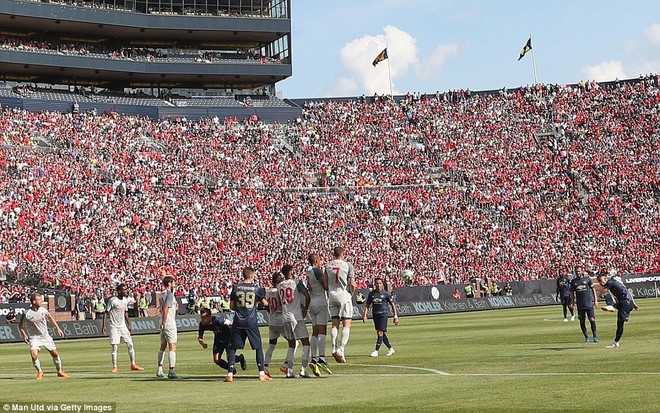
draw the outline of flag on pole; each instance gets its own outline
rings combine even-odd
[[[532,48],[532,44],[531,35],[530,37],[522,49],[519,56],[518,61],[520,61]]]
[[[372,64],[374,67],[377,66],[378,63],[386,59],[388,59],[387,48],[386,48],[381,52],[379,53],[373,61]]]

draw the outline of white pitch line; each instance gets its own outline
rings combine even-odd
[[[369,367],[383,367],[390,368],[405,369],[425,371],[438,375],[448,376],[450,374],[446,372],[434,369],[418,367],[409,366],[395,365],[385,365],[363,364],[355,364],[351,363],[350,365],[354,366]]]
[[[522,377],[529,376],[573,376],[580,375],[591,376],[595,375],[608,376],[629,375],[642,376],[659,376],[660,372],[546,372],[526,373],[523,372],[519,373],[465,373],[449,374],[452,376],[511,376],[518,376]]]

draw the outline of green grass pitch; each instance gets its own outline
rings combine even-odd
[[[118,412],[298,412],[445,412],[450,411],[473,412],[564,412],[568,411],[641,412],[660,411],[660,359],[657,351],[660,338],[660,299],[639,300],[641,310],[632,313],[619,349],[606,349],[615,333],[616,315],[597,310],[599,343],[585,343],[577,321],[564,323],[559,306],[401,318],[400,326],[390,326],[389,336],[397,352],[388,358],[383,347],[379,358],[368,357],[376,341],[372,323],[355,322],[346,351],[347,364],[338,365],[329,357],[334,373],[320,378],[287,380],[276,370],[285,355],[285,342],[278,344],[270,369],[277,373],[271,382],[258,382],[253,351],[247,349],[248,371],[239,371],[234,383],[223,383],[224,373],[212,363],[210,349],[204,350],[196,343],[196,333],[179,334],[177,370],[182,379],[175,381],[156,379],[155,362],[158,346],[158,336],[134,336],[139,364],[145,367],[145,372],[129,372],[125,345],[119,348],[120,373],[110,374],[110,347],[107,339],[70,340],[57,342],[65,369],[70,375],[69,379],[57,379],[49,354],[43,350],[39,356],[46,376],[38,383],[25,344],[0,345],[0,409],[13,403],[34,403],[62,405],[68,403],[115,403]],[[212,334],[206,333],[207,342],[212,342]],[[296,360],[299,367],[300,348]]]

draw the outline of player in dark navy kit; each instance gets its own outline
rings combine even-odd
[[[621,282],[613,278],[609,278],[606,273],[600,273],[597,278],[598,283],[612,295],[615,301],[612,305],[605,306],[602,310],[609,311],[617,310],[617,327],[614,341],[606,347],[609,348],[617,348],[621,345],[619,343],[624,331],[624,325],[629,319],[629,315],[632,310],[638,308],[632,296],[625,285]]]
[[[205,330],[214,332],[214,338],[212,350],[214,363],[223,369],[228,371],[229,367],[228,362],[222,359],[222,355],[228,347],[230,342],[230,329],[233,322],[227,317],[222,315],[218,316],[212,316],[210,308],[202,308],[200,311],[200,321],[198,333],[198,343],[205,349],[209,346],[203,339]],[[242,370],[246,370],[247,364],[244,356],[241,354],[236,357],[240,364]],[[234,368],[233,372],[235,375],[236,371]]]
[[[394,324],[397,325],[399,324],[397,308],[389,293],[384,290],[384,284],[383,279],[378,277],[374,279],[374,289],[370,291],[366,299],[363,315],[363,322],[366,323],[370,305],[372,308],[372,317],[377,335],[377,339],[374,351],[371,353],[371,357],[378,357],[380,347],[384,343],[388,348],[387,357],[392,355],[396,352],[390,343],[386,333],[389,313],[389,307],[391,307],[394,315]]]
[[[570,284],[569,278],[565,275],[558,274],[556,281],[557,286],[556,293],[556,300],[562,304],[563,310],[564,322],[568,322],[567,314],[570,309],[571,321],[575,321],[575,316],[573,308],[571,301]]]
[[[597,331],[594,308],[597,304],[597,297],[590,277],[584,273],[584,269],[576,268],[577,277],[570,282],[570,290],[573,295],[577,308],[580,327],[585,338],[585,342],[591,342],[588,334],[586,324],[586,318],[588,318],[590,323],[594,343],[598,343]]]
[[[233,325],[230,334],[230,345],[228,349],[228,358],[229,370],[224,382],[233,382],[233,373],[236,355],[236,350],[244,348],[246,340],[249,340],[252,349],[255,350],[257,366],[259,370],[259,380],[264,382],[272,379],[264,373],[264,356],[262,348],[261,336],[258,326],[257,310],[260,303],[265,307],[269,305],[265,298],[265,289],[254,283],[255,274],[254,269],[247,267],[242,271],[243,281],[235,285],[232,290],[230,297],[230,309],[234,311]]]

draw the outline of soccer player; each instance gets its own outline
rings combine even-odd
[[[264,306],[269,305],[265,298],[265,292],[263,288],[254,283],[255,273],[254,269],[247,267],[242,270],[243,281],[235,285],[232,289],[230,297],[230,309],[235,312],[230,337],[230,345],[228,351],[228,358],[229,370],[224,382],[233,382],[233,373],[236,356],[236,350],[244,348],[246,340],[249,340],[252,349],[255,350],[257,366],[259,370],[259,381],[267,381],[272,379],[264,373],[264,355],[263,355],[261,338],[258,326],[257,311],[260,303]]]
[[[629,315],[632,310],[638,308],[632,296],[625,285],[621,282],[613,278],[611,280],[606,273],[599,273],[597,277],[598,283],[614,297],[615,301],[612,305],[602,307],[603,310],[613,312],[615,308],[617,311],[617,327],[614,341],[606,347],[609,348],[618,348],[620,345],[620,340],[624,331],[624,325],[629,319]]]
[[[269,344],[264,357],[264,369],[267,376],[272,377],[268,368],[279,337],[284,337],[284,330],[282,316],[282,307],[279,296],[277,286],[283,279],[282,272],[275,272],[272,276],[272,287],[266,291],[265,299],[268,303],[269,325]],[[285,373],[288,371],[288,366],[283,365],[280,370]]]
[[[384,343],[388,349],[387,356],[393,355],[395,350],[389,341],[387,334],[386,335],[389,311],[388,306],[392,308],[395,326],[399,324],[398,313],[396,306],[392,300],[390,294],[384,290],[384,283],[382,278],[378,277],[374,279],[374,289],[369,292],[365,303],[363,315],[363,322],[367,323],[369,307],[372,306],[372,317],[377,335],[377,339],[374,351],[371,353],[371,357],[378,357],[380,346]]]
[[[571,317],[571,321],[575,321],[575,316],[573,308],[571,304],[570,281],[566,275],[558,274],[556,281],[556,300],[562,304],[563,310],[564,322],[568,322],[567,314],[567,310],[570,310]]]
[[[48,350],[52,358],[57,371],[57,377],[68,378],[69,376],[63,371],[60,357],[52,337],[49,334],[47,324],[48,320],[54,325],[59,336],[63,337],[64,333],[47,309],[41,307],[43,301],[42,294],[35,292],[30,295],[31,307],[21,315],[18,326],[25,342],[29,344],[31,358],[34,366],[37,371],[37,380],[42,380],[44,375],[38,357],[38,353],[42,346]]]
[[[574,298],[577,308],[580,327],[585,338],[585,342],[590,342],[586,326],[586,318],[589,318],[594,343],[598,343],[597,330],[594,309],[598,302],[591,278],[587,275],[585,277],[584,270],[580,267],[576,267],[576,273],[577,277],[570,281],[570,290]]]
[[[173,379],[178,379],[178,375],[175,371],[176,359],[177,329],[175,317],[176,317],[177,303],[173,293],[175,281],[172,276],[167,275],[162,278],[162,283],[165,288],[161,294],[161,318],[159,328],[161,334],[160,338],[161,343],[158,355],[158,366],[157,377],[164,378],[163,367],[164,356],[166,348],[169,348],[169,371],[166,378]]]
[[[345,250],[341,247],[335,247],[333,251],[334,259],[325,265],[324,278],[324,287],[328,292],[329,301],[328,299],[330,313],[332,321],[331,340],[333,356],[338,363],[345,363],[345,348],[349,340],[351,324],[353,312],[352,295],[356,287],[354,271],[353,265],[345,261]],[[338,332],[340,320],[342,324],[342,332],[340,344],[337,345]]]
[[[285,279],[279,283],[277,287],[282,307],[282,316],[284,328],[284,335],[288,342],[289,346],[287,353],[287,363],[288,369],[286,375],[287,378],[295,378],[293,366],[297,340],[301,341],[303,348],[300,375],[301,378],[310,378],[306,371],[309,361],[310,347],[309,334],[304,320],[307,315],[310,303],[311,297],[304,283],[295,278],[292,265],[284,265],[281,271]]]
[[[111,351],[112,367],[111,372],[116,374],[119,370],[117,365],[118,349],[121,340],[126,344],[130,361],[130,370],[135,371],[143,371],[144,369],[136,364],[135,351],[131,334],[131,325],[128,316],[129,295],[127,286],[122,283],[116,287],[117,295],[109,298],[106,308],[106,312],[102,322],[102,334],[106,334],[106,324],[109,323],[109,337],[112,350]]]
[[[221,315],[217,316],[212,316],[212,311],[208,308],[202,308],[200,311],[200,322],[198,332],[198,342],[204,349],[208,348],[208,344],[204,341],[203,337],[205,331],[212,331],[214,334],[214,338],[212,350],[214,363],[223,369],[228,371],[229,365],[226,361],[221,358],[228,346],[230,341],[230,328],[233,322],[225,316]],[[245,358],[242,354],[237,356],[242,370],[246,370],[247,366]],[[234,368],[233,372],[235,375],[236,371]]]
[[[325,357],[326,347],[327,325],[329,320],[328,297],[323,281],[323,272],[320,266],[320,258],[318,254],[309,254],[308,259],[310,266],[307,272],[308,288],[311,298],[309,312],[312,323],[312,336],[310,342],[310,348],[311,354],[310,367],[315,376],[320,376],[320,368],[329,374],[333,374],[327,363]]]

